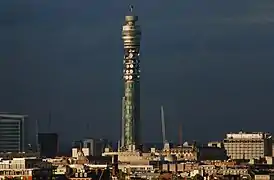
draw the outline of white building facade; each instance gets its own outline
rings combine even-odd
[[[225,150],[226,150],[227,154],[230,159],[257,159],[262,158],[266,156],[272,156],[272,137],[269,133],[259,132],[253,132],[249,133],[245,132],[240,132],[238,133],[228,133],[223,141]]]

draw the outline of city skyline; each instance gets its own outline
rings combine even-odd
[[[222,138],[227,131],[237,131],[241,129],[248,131],[268,131],[273,133],[272,126],[274,102],[273,72],[274,62],[272,34],[274,28],[273,19],[274,2],[237,1],[208,3],[200,1],[184,2],[178,0],[171,3],[161,1],[155,6],[155,0],[147,3],[136,2],[136,10],[142,21],[143,37],[141,50],[142,68],[141,103],[142,137],[145,141],[161,141],[160,105],[165,105],[167,133],[168,139],[178,140],[178,127],[181,123],[183,139],[209,140],[217,137]],[[47,127],[48,113],[52,112],[52,131],[59,132],[61,141],[70,141],[85,136],[104,137],[118,141],[120,137],[122,83],[122,71],[123,43],[121,39],[121,27],[128,3],[119,2],[95,1],[96,8],[92,7],[92,2],[84,2],[77,4],[73,1],[49,2],[45,3],[29,0],[22,4],[18,1],[4,2],[0,9],[4,15],[1,24],[2,37],[0,55],[0,81],[3,86],[0,95],[1,100],[0,107],[1,111],[28,114],[33,127],[38,119],[42,127]],[[76,128],[81,129],[76,134],[70,133]],[[67,128],[60,128],[64,123]],[[85,128],[88,123],[91,129]]]

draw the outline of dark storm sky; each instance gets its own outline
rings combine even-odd
[[[140,17],[143,33],[141,58],[142,74],[141,94],[143,139],[147,141],[161,141],[160,116],[160,104],[165,106],[168,139],[178,141],[178,125],[182,122],[184,139],[208,140],[213,139],[221,139],[226,132],[241,130],[274,132],[274,30],[274,1],[236,0],[223,1],[211,0],[158,0],[136,1],[136,11]],[[34,132],[34,123],[36,119],[40,121],[40,129],[44,131],[48,130],[48,112],[52,112],[51,130],[59,133],[63,142],[82,138],[83,136],[104,137],[118,140],[120,123],[122,86],[122,63],[123,53],[121,37],[121,28],[129,1],[119,0],[1,0],[0,8],[0,110],[28,114],[32,125],[29,131]]]

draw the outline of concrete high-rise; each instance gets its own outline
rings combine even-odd
[[[139,17],[133,14],[133,6],[131,6],[129,15],[125,16],[125,22],[123,26],[122,34],[122,38],[124,43],[124,53],[123,70],[124,90],[124,94],[122,102],[122,133],[121,144],[122,150],[127,151],[133,151],[139,147],[140,143],[140,71],[139,58],[141,34],[141,30],[139,25],[137,25],[138,18]]]

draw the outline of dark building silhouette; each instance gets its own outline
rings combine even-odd
[[[76,148],[81,149],[83,146],[83,141],[79,140],[75,140],[77,141],[73,141],[72,144],[72,148]]]
[[[38,142],[40,154],[43,157],[55,157],[58,152],[58,134],[56,133],[38,133]]]
[[[82,141],[83,143],[83,147],[85,148],[89,148],[89,155],[96,156],[101,156],[104,151],[105,148],[113,146],[112,145],[112,144],[109,140],[105,139],[97,139],[91,138],[87,138]]]

